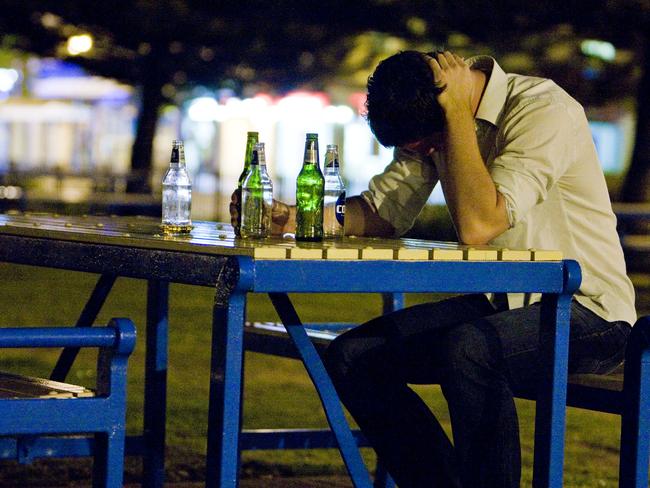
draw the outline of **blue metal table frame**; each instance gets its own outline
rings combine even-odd
[[[269,293],[317,388],[335,437],[355,486],[369,486],[370,481],[332,385],[288,297],[288,293],[329,293],[340,292],[373,293],[428,292],[474,293],[479,292],[542,292],[544,325],[540,334],[545,369],[538,396],[535,433],[534,486],[560,487],[562,480],[569,313],[572,294],[580,284],[580,269],[575,261],[491,261],[307,260],[255,260],[242,252],[214,223],[202,223],[211,239],[199,232],[194,242],[166,241],[150,231],[157,225],[151,221],[111,219],[97,220],[75,219],[70,225],[61,218],[2,217],[13,225],[0,225],[0,261],[95,273],[101,276],[77,322],[78,326],[91,326],[118,276],[147,279],[147,333],[145,373],[144,435],[127,438],[127,454],[144,456],[144,486],[159,487],[164,484],[168,304],[169,282],[214,287],[212,356],[210,386],[207,467],[207,486],[237,487],[240,450],[251,437],[241,435],[243,337],[247,294],[251,292]],[[33,457],[90,456],[93,442],[76,439],[59,439],[55,441],[35,442],[30,449]],[[63,378],[76,353],[68,349],[57,365],[52,377]]]
[[[543,292],[540,343],[544,369],[537,399],[533,485],[537,487],[561,487],[562,481],[569,325],[571,300],[581,281],[580,266],[573,260],[546,262],[394,261],[258,260],[243,256],[229,257],[216,288],[223,290],[214,307],[206,487],[236,487],[238,483],[241,425],[243,355],[244,349],[243,340],[247,293],[267,292],[295,345],[319,394],[348,471],[356,487],[370,487],[371,482],[347,423],[333,386],[315,349],[305,332],[287,293],[319,293],[350,292],[357,293],[426,292],[459,293],[496,292]]]

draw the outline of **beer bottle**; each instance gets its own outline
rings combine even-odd
[[[306,139],[303,165],[297,178],[296,191],[296,240],[303,241],[321,241],[323,236],[323,209],[324,187],[324,178],[319,166],[318,134],[308,133]]]
[[[324,237],[329,238],[342,237],[344,234],[344,225],[345,203],[346,192],[345,187],[340,175],[338,149],[338,145],[328,145],[325,157],[325,165],[324,208]]]
[[[259,163],[260,159],[260,148],[263,157],[264,152],[263,145],[256,144],[253,149],[249,172],[244,181],[242,186],[241,223],[241,237],[248,238],[261,238],[266,236],[264,209],[265,205],[264,198],[264,187]],[[271,197],[271,206],[272,204],[272,195]]]
[[[238,188],[240,191],[238,206],[238,226],[234,230],[236,235],[240,236],[241,215],[242,207],[241,203],[242,194],[241,194],[243,183],[247,176],[250,170],[251,163],[254,145],[258,143],[259,132],[248,131],[247,134],[247,139],[245,156],[244,161],[244,167],[238,181]]]
[[[163,188],[162,197],[162,228],[165,233],[189,233],[192,228],[190,215],[191,211],[191,199],[192,191],[191,182],[186,168],[184,150],[184,143],[180,140],[174,140],[172,143],[172,149],[170,162],[170,166],[166,173],[162,183]]]

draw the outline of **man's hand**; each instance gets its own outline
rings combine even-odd
[[[283,202],[273,199],[272,216],[272,222],[271,235],[282,235],[287,232],[292,232],[293,230],[289,228],[291,219],[291,208]],[[239,229],[241,222],[240,208],[241,196],[241,191],[237,189],[231,194],[231,201],[229,207],[232,225],[235,229]]]
[[[274,199],[272,209],[272,219],[271,234],[281,236],[285,233],[290,232],[295,232],[295,206],[293,210],[294,220],[293,230],[291,229],[289,224],[292,214],[292,208],[280,201]]]
[[[468,111],[473,115],[472,101],[473,101],[475,85],[473,81],[469,66],[465,63],[464,59],[457,55],[446,50],[444,53],[438,53],[436,58],[428,57],[429,64],[433,72],[435,86],[441,91],[437,97],[440,105],[447,115],[458,110],[463,111]]]

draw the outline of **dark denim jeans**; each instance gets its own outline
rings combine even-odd
[[[538,343],[540,304],[507,311],[496,311],[484,295],[465,295],[438,302],[414,306],[372,320],[338,337],[325,352],[325,363],[342,401],[353,416],[400,488],[466,487],[519,488],[521,467],[518,423],[512,390],[536,387],[539,370]],[[574,301],[571,316],[569,372],[607,373],[623,361],[625,344],[631,327],[625,322],[609,323]],[[454,441],[453,445],[426,404],[407,384],[440,384],[449,407]]]

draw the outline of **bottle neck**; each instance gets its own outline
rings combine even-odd
[[[171,167],[185,167],[185,163],[184,146],[175,146],[172,148],[172,152],[170,162]]]
[[[249,137],[247,141],[245,158],[244,165],[245,168],[248,169],[250,168],[253,157],[253,150],[258,141],[257,142],[257,138],[251,137]]]
[[[319,166],[318,141],[314,139],[308,139],[305,144],[305,149],[303,162],[303,166],[313,165],[314,166]]]
[[[339,169],[339,167],[338,160],[330,160],[326,161],[326,167],[325,165],[326,170],[331,171],[338,171]]]

